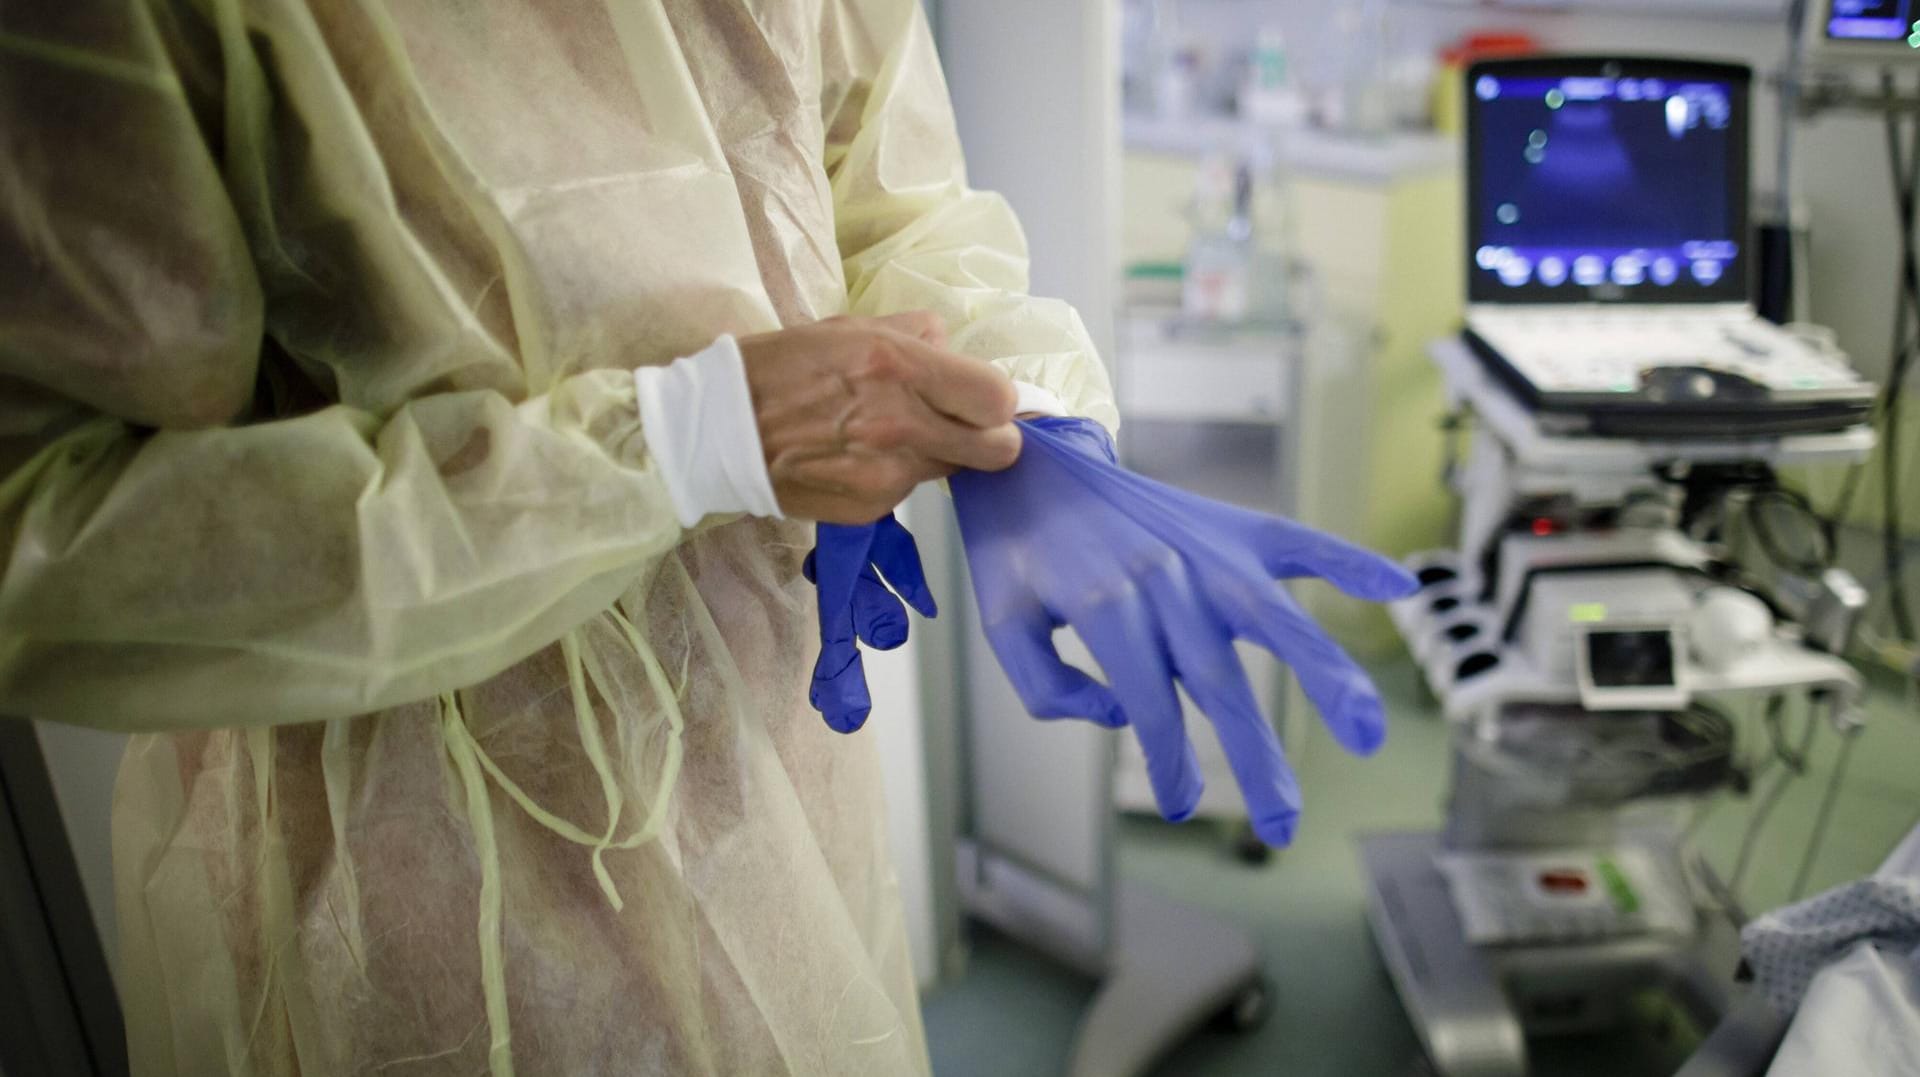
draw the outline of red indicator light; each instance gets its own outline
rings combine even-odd
[[[1549,894],[1558,895],[1581,895],[1587,892],[1588,882],[1584,874],[1576,869],[1546,870],[1540,873],[1537,880],[1542,890]]]

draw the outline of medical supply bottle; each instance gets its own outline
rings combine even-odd
[[[1198,175],[1192,211],[1193,234],[1188,251],[1183,282],[1183,311],[1189,319],[1237,324],[1248,319],[1252,262],[1251,171],[1245,161],[1234,162],[1222,155],[1205,160]]]

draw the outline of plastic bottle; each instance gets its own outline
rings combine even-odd
[[[1283,32],[1276,25],[1260,28],[1249,57],[1246,74],[1241,87],[1239,106],[1242,118],[1263,126],[1297,126],[1305,122],[1307,112],[1306,103],[1295,84]]]
[[[1251,178],[1244,161],[1236,166],[1230,158],[1214,155],[1201,164],[1191,215],[1194,234],[1187,253],[1181,305],[1186,316],[1196,320],[1237,323],[1247,319],[1249,311],[1249,274],[1252,255]]]

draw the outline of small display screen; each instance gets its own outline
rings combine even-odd
[[[1829,39],[1853,41],[1907,42],[1911,47],[1920,48],[1920,25],[1916,25],[1914,6],[1917,0],[1832,0],[1826,30]]]
[[[1675,651],[1673,634],[1669,629],[1652,630],[1590,631],[1586,638],[1589,674],[1595,688],[1667,688],[1676,686]]]
[[[1656,301],[1695,302],[1744,298],[1745,163],[1744,118],[1735,115],[1746,99],[1731,83],[1696,78],[1599,76],[1543,77],[1530,73],[1503,76],[1489,73],[1475,79],[1473,258],[1476,297],[1570,302],[1635,295]]]

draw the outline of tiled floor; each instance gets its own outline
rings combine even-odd
[[[1371,761],[1350,760],[1324,737],[1314,737],[1297,759],[1309,811],[1297,845],[1260,869],[1232,858],[1217,829],[1132,820],[1121,827],[1121,872],[1128,878],[1236,918],[1258,934],[1275,990],[1271,1019],[1253,1033],[1206,1032],[1184,1045],[1156,1072],[1184,1077],[1287,1074],[1291,1077],[1400,1077],[1426,1073],[1419,1048],[1369,940],[1353,836],[1370,830],[1434,826],[1439,818],[1447,762],[1446,733],[1404,665],[1377,671],[1394,723],[1387,747]],[[1063,1072],[1077,1021],[1094,985],[1003,938],[980,932],[965,977],[930,994],[924,1007],[937,1077],[1050,1077]],[[1920,816],[1920,715],[1913,697],[1885,684],[1876,691],[1871,724],[1858,746],[1814,874],[1813,890],[1869,872]],[[1535,1070],[1546,1075],[1668,1074],[1692,1043],[1693,1031],[1664,1019],[1665,1008],[1650,999],[1639,1019],[1608,1037],[1535,1042]],[[1792,786],[1764,832],[1745,893],[1754,908],[1785,901],[1835,755],[1837,737],[1822,735],[1815,743],[1811,772]],[[1729,798],[1706,817],[1699,844],[1723,871],[1731,864],[1755,800]]]

